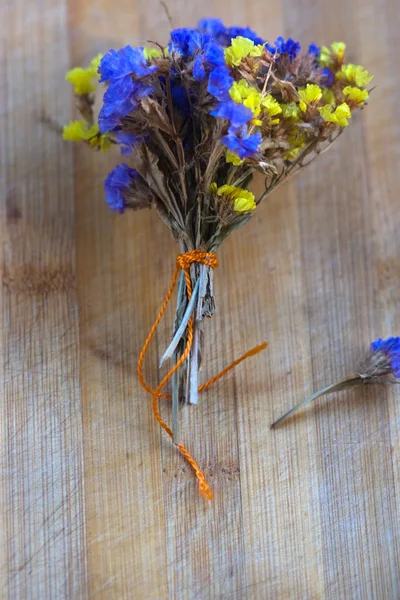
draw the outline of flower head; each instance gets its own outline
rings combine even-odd
[[[196,55],[193,65],[193,75],[196,80],[201,80],[205,79],[207,73],[216,67],[224,67],[225,65],[224,52],[221,46],[220,46],[213,41],[209,41],[204,46],[204,51]]]
[[[298,119],[299,115],[299,108],[295,102],[291,102],[282,106],[282,115],[284,118],[291,119]]]
[[[326,46],[322,46],[320,52],[319,57],[319,61],[322,66],[326,67],[330,67],[336,64],[343,64],[345,50],[346,48],[346,44],[342,42],[332,42],[330,49]]]
[[[100,82],[109,81],[114,82],[129,75],[134,75],[137,77],[144,77],[149,75],[158,70],[157,66],[148,63],[143,47],[132,48],[131,46],[126,46],[118,51],[112,49],[101,59],[98,71],[100,75]]]
[[[221,46],[215,43],[210,41],[205,44],[204,49],[204,59],[207,64],[215,67],[219,66],[223,66],[225,63],[224,52]]]
[[[198,28],[201,32],[206,33],[215,38],[217,38],[222,35],[226,34],[226,28],[223,23],[221,19],[205,18],[200,20],[198,24]]]
[[[99,54],[93,58],[88,68],[83,68],[77,67],[69,70],[64,78],[73,85],[75,94],[80,95],[86,95],[96,91],[96,85],[95,81],[98,76],[98,68],[103,54]]]
[[[348,120],[351,116],[351,112],[349,107],[347,103],[343,103],[334,110],[332,105],[328,104],[318,109],[321,117],[324,121],[328,122],[344,127],[348,125]]]
[[[226,198],[231,204],[235,212],[246,212],[254,210],[256,208],[255,197],[253,193],[249,191],[233,185],[223,185],[218,188],[216,182],[210,185],[210,191],[221,197]]]
[[[129,75],[111,82],[103,97],[103,105],[100,111],[98,119],[100,130],[105,132],[114,130],[120,126],[121,119],[136,109],[141,99],[152,93],[153,87],[146,85],[140,81],[134,81]]]
[[[219,66],[214,69],[210,74],[208,84],[208,92],[220,101],[229,99],[229,91],[234,80],[230,75],[228,70],[226,66]]]
[[[308,48],[308,55],[316,58],[319,56],[321,49],[321,48],[314,43],[311,43]]]
[[[211,111],[210,115],[228,120],[233,127],[239,127],[243,125],[249,121],[253,117],[251,110],[243,105],[237,104],[231,100],[219,103],[215,109]]]
[[[72,121],[63,127],[63,139],[65,140],[77,142],[87,142],[92,147],[100,149],[103,152],[107,151],[112,145],[111,141],[108,136],[100,133],[98,124],[90,125],[84,120],[79,121]]]
[[[226,153],[226,162],[229,163],[234,164],[232,165],[238,166],[243,163],[243,159],[240,158],[240,157],[229,150],[227,150]]]
[[[328,87],[332,86],[335,80],[335,75],[332,70],[328,67],[324,67],[322,70],[321,75],[321,80],[324,85]]]
[[[298,129],[294,128],[289,132],[288,141],[291,147],[284,151],[283,157],[285,160],[292,161],[296,159],[300,151],[305,145],[305,137],[303,133],[298,131]]]
[[[237,82],[235,81],[232,85],[229,91],[230,96],[235,103],[242,104],[251,110],[254,116],[256,116],[260,113],[261,109],[261,104],[262,96],[261,92],[254,88],[250,86],[246,80],[242,79]]]
[[[135,148],[141,141],[141,137],[135,135],[131,133],[121,132],[117,132],[116,136],[116,140],[119,145],[120,143],[120,150],[122,155],[126,156],[130,156]]]
[[[279,123],[279,118],[272,119],[282,113],[282,108],[278,101],[273,98],[271,94],[267,94],[261,101],[261,105],[265,111],[266,115],[268,116],[270,120],[269,122],[271,125]]]
[[[146,60],[150,60],[153,58],[157,58],[161,57],[163,53],[161,49],[159,48],[148,47],[144,47],[143,49],[143,53],[144,57]]]
[[[63,139],[70,141],[87,141],[98,134],[99,130],[97,125],[90,126],[83,120],[78,121],[72,121],[68,124],[63,127]]]
[[[368,99],[369,95],[368,90],[362,90],[356,87],[347,86],[343,89],[343,93],[346,97],[346,100],[352,102],[356,106],[363,106]]]
[[[308,84],[304,89],[300,89],[299,92],[300,99],[299,106],[301,111],[305,112],[308,105],[312,104],[316,105],[322,97],[322,89],[318,85],[314,84]]]
[[[364,69],[361,65],[348,64],[342,66],[341,70],[336,76],[338,80],[346,81],[353,85],[360,87],[364,87],[369,84],[373,77],[368,71]]]
[[[301,47],[300,43],[295,41],[291,38],[288,38],[286,43],[282,35],[275,40],[275,46],[277,51],[281,54],[287,54],[290,60],[294,60],[300,51]]]
[[[204,57],[200,54],[198,54],[195,58],[194,62],[193,63],[193,76],[197,81],[201,81],[205,79],[206,77],[206,72],[204,64]]]
[[[231,42],[231,39],[240,36],[250,39],[256,44],[263,44],[264,42],[250,27],[226,27],[220,19],[202,19],[198,24],[198,28],[201,32],[206,33],[213,37],[221,46],[229,46]]]
[[[229,150],[241,159],[252,156],[257,153],[257,152],[262,140],[262,136],[260,132],[252,133],[248,133],[247,128],[244,124],[242,127],[230,127],[227,134],[222,138],[222,142],[226,145]]]
[[[139,177],[138,172],[124,163],[118,165],[110,172],[105,181],[106,202],[110,209],[122,214],[125,210],[126,206],[126,198],[134,189],[135,182]]]
[[[188,56],[201,49],[206,41],[211,37],[206,34],[201,34],[197,29],[183,28],[172,30],[171,35],[171,42],[169,45],[169,52],[177,52],[184,56]]]
[[[389,359],[390,363],[390,367],[393,374],[396,378],[400,377],[400,337],[390,337],[385,340],[380,338],[375,341],[371,343],[371,351],[374,353],[381,353]]]
[[[225,49],[225,59],[226,63],[230,66],[239,66],[242,60],[247,57],[250,56],[256,57],[261,55],[263,50],[263,46],[259,45],[255,45],[253,40],[242,36],[238,36],[231,40],[231,46]]]

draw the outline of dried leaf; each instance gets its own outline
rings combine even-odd
[[[275,77],[275,83],[274,87],[277,87],[282,96],[282,100],[287,103],[294,102],[299,99],[299,95],[295,87],[291,82],[282,80]]]
[[[152,127],[159,129],[172,136],[173,132],[171,124],[167,114],[165,108],[152,98],[146,97],[141,100],[141,105],[143,109],[146,114],[146,122]]]
[[[145,143],[141,143],[134,152],[135,168],[153,191],[155,198],[156,204],[160,203],[163,204],[165,210],[173,216],[177,226],[184,228],[184,223],[182,215],[177,205],[176,200],[169,190],[164,173],[158,167],[159,158],[148,149]]]

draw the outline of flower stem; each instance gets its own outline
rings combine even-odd
[[[323,395],[336,391],[339,391],[346,388],[359,383],[362,383],[363,380],[360,375],[355,374],[346,377],[341,380],[322,389],[318,391],[306,398],[287,412],[272,424],[270,428],[274,428],[291,416],[301,408],[307,405],[307,404]]]

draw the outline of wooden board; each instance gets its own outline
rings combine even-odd
[[[248,24],[272,40],[280,34],[318,43],[346,39],[350,58],[375,73],[376,88],[369,106],[330,151],[267,200],[251,223],[228,240],[219,253],[220,265],[215,275],[218,312],[207,325],[207,362],[202,375],[205,380],[261,339],[269,340],[269,350],[242,365],[202,396],[199,406],[182,410],[182,434],[209,477],[216,497],[210,504],[200,500],[192,474],[153,421],[149,399],[135,378],[136,359],[169,283],[177,248],[154,212],[114,216],[104,207],[102,183],[114,160],[65,143],[40,119],[43,113],[62,123],[73,115],[73,99],[63,76],[68,67],[85,63],[97,52],[147,39],[165,41],[170,25],[158,0],[40,0],[1,0],[2,30],[0,95],[1,117],[1,214],[3,391],[1,405],[1,598],[19,599],[216,599],[350,599],[393,600],[399,598],[400,403],[397,386],[343,392],[321,401],[278,430],[270,431],[270,423],[305,395],[347,373],[375,337],[400,334],[399,301],[400,78],[398,64],[400,44],[397,0],[320,0],[281,0],[237,2],[168,0],[174,26],[194,25],[201,16],[219,16],[229,23]],[[167,318],[159,329],[146,366],[146,375],[155,383],[159,356],[168,339],[171,325]]]

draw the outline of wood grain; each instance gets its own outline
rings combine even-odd
[[[1,406],[1,598],[18,599],[160,599],[395,600],[400,597],[399,507],[400,481],[400,408],[397,387],[347,391],[322,400],[274,432],[269,423],[305,395],[345,374],[375,337],[399,334],[400,217],[397,209],[400,180],[399,36],[397,0],[347,1],[280,0],[239,2],[169,0],[168,6],[175,26],[193,25],[202,15],[218,16],[230,23],[247,23],[272,40],[280,34],[318,43],[347,39],[350,58],[375,73],[376,88],[369,106],[330,151],[266,201],[250,224],[227,241],[219,253],[221,265],[216,273],[217,313],[208,324],[204,381],[261,339],[269,339],[269,349],[241,366],[203,395],[198,408],[185,408],[182,413],[183,439],[206,470],[216,495],[212,504],[201,501],[191,473],[153,421],[149,399],[138,384],[134,368],[138,354],[168,285],[177,249],[164,226],[151,211],[117,217],[104,209],[102,183],[114,159],[63,143],[57,133],[40,121],[43,113],[62,123],[74,114],[70,89],[63,81],[64,71],[113,46],[167,38],[169,22],[158,0],[44,0],[33,2],[0,0],[2,41],[0,97],[1,113],[1,216],[3,392]],[[168,317],[159,329],[146,366],[146,376],[155,383],[155,367],[171,331]]]

